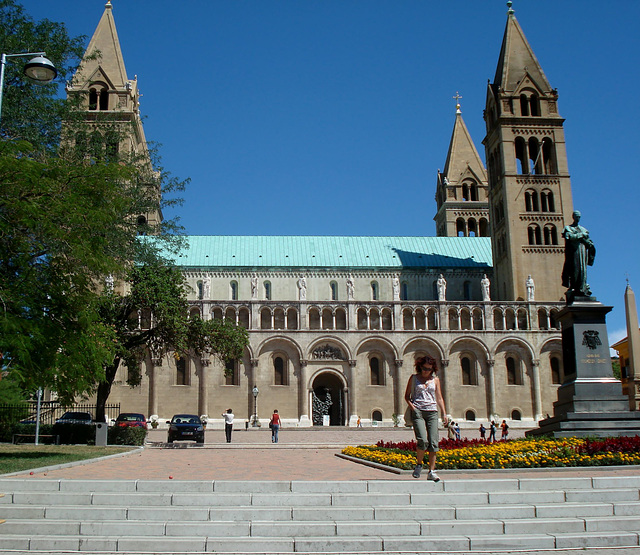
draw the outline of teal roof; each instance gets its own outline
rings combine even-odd
[[[186,236],[188,247],[174,260],[177,265],[184,268],[345,268],[462,268],[477,269],[492,267],[491,238],[479,237],[380,237],[356,236]]]

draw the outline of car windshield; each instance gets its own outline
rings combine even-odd
[[[200,420],[197,416],[183,415],[173,416],[172,423],[177,424],[200,424]]]
[[[87,420],[91,420],[91,416],[87,413],[81,412],[65,412],[62,417],[62,419],[66,419]]]

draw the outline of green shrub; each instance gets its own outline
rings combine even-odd
[[[35,435],[36,428],[36,424],[10,423],[3,423],[0,424],[0,442],[11,443],[15,434]],[[39,432],[41,436],[46,435],[53,435],[53,426],[49,424],[50,425],[41,424]],[[42,443],[54,443],[54,441],[50,441],[49,438],[39,440]]]
[[[123,428],[117,427],[111,427],[108,431],[108,444],[113,445],[135,445],[140,446],[144,444],[148,431],[140,427],[127,427]]]

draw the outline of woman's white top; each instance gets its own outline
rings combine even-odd
[[[438,409],[436,399],[436,386],[435,379],[428,380],[424,383],[421,383],[415,374],[413,378],[414,382],[412,400],[413,405],[418,409],[428,411],[437,411]]]
[[[228,424],[233,424],[234,418],[234,414],[232,413],[224,413],[223,415],[225,423]]]

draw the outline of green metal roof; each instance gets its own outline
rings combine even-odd
[[[492,267],[491,240],[484,237],[365,237],[357,236],[186,236],[188,247],[173,261],[182,268],[344,268],[468,268],[473,269]]]

